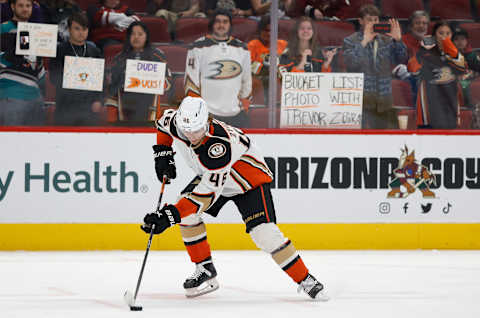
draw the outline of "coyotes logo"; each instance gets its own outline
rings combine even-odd
[[[415,157],[415,151],[410,152],[405,144],[405,148],[401,150],[402,154],[401,154],[398,167],[394,171],[395,177],[389,185],[392,190],[387,195],[388,198],[404,198],[419,189],[421,191],[424,198],[434,198],[435,194],[429,188],[431,184],[437,185],[436,184],[435,176],[423,165],[417,164]],[[404,193],[401,188],[402,186],[406,191]]]

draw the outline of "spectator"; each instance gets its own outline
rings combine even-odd
[[[408,54],[409,59],[413,58],[421,47],[421,42],[427,34],[430,21],[430,15],[425,11],[421,10],[417,10],[409,17],[408,32],[402,36],[402,40],[405,44],[407,48]],[[409,64],[409,71],[411,71],[411,67]]]
[[[28,22],[31,16],[33,3],[32,0],[11,0],[11,7],[13,14],[12,19],[1,24],[0,33],[1,38],[0,42],[2,46],[0,53],[0,125],[39,125],[44,124],[43,99],[45,72],[41,57],[30,55],[16,55],[15,51],[16,47],[17,22]]]
[[[250,102],[252,83],[250,55],[246,44],[230,35],[232,27],[232,17],[229,11],[218,9],[211,18],[209,25],[210,34],[195,41],[188,49],[185,78],[185,91],[186,95],[201,97],[206,101],[209,108],[209,112],[216,118],[229,124],[241,127],[248,127],[249,121],[247,113]]]
[[[173,91],[172,87],[172,79],[170,70],[166,66],[164,93],[161,98],[159,95],[128,92],[124,91],[126,60],[131,59],[142,60],[167,63],[164,53],[160,50],[152,46],[150,40],[150,31],[143,22],[137,21],[131,24],[127,30],[127,36],[122,50],[114,59],[113,65],[111,69],[111,82],[108,89],[110,97],[106,103],[109,122],[122,122],[131,125],[145,125],[148,121],[152,121],[160,117],[162,108],[161,109],[162,102],[165,102]]]
[[[0,0],[0,22],[5,22],[13,18],[13,12],[11,6],[11,0]],[[35,1],[34,0],[32,10],[32,14],[28,22],[37,23],[46,23],[44,15],[43,17],[41,6]]]
[[[251,40],[248,44],[248,48],[250,52],[251,56],[252,68],[252,74],[257,77],[261,78],[268,77],[269,72],[270,60],[270,16],[262,16],[262,17],[258,25],[258,38]],[[285,52],[288,43],[284,40],[279,39],[277,42],[277,55],[280,56]]]
[[[88,8],[88,14],[91,30],[91,39],[96,43],[99,48],[103,50],[106,46],[114,44],[119,44],[124,42],[126,37],[126,30],[130,24],[139,19],[131,9],[126,5],[120,3],[120,0],[100,0],[101,6],[92,6]]]
[[[472,99],[470,91],[470,86],[474,78],[478,76],[478,72],[480,72],[480,61],[477,53],[472,51],[472,48],[469,42],[469,38],[468,34],[465,30],[461,28],[457,28],[452,36],[452,40],[455,45],[460,52],[465,58],[469,68],[466,72],[466,74],[464,74],[459,77],[459,81],[462,88],[464,101],[464,106],[472,107],[473,105]]]
[[[365,5],[360,8],[359,15],[360,31],[355,33],[344,39],[344,57],[348,72],[364,73],[364,88],[363,101],[362,128],[390,129],[394,128],[398,128],[398,122],[396,114],[393,108],[392,87],[391,83],[392,79],[391,69],[393,65],[404,64],[407,62],[407,49],[401,38],[401,29],[397,20],[390,19],[391,33],[380,34],[373,31],[373,25],[379,22],[380,12],[378,8],[372,5]]]
[[[76,0],[43,0],[42,3],[44,5],[46,16],[47,16],[46,21],[47,23],[58,24],[59,41],[67,41],[69,34],[68,19],[73,13],[82,11],[75,1]]]
[[[262,89],[264,90],[265,104],[268,104],[267,98],[268,94],[269,77],[270,55],[270,16],[266,15],[261,17],[261,19],[258,25],[258,38],[252,40],[247,44],[251,55],[251,67],[253,78],[253,90]],[[285,52],[287,45],[287,41],[278,39],[277,42],[277,57],[281,56]]]
[[[350,5],[348,0],[297,0],[294,5],[291,6],[291,10],[288,10],[289,15],[293,17],[299,17],[303,15],[307,16],[314,20],[330,19],[335,20],[339,20],[336,15],[341,8],[346,7]]]
[[[168,31],[171,33],[175,31],[175,24],[178,18],[183,17],[193,17],[204,18],[207,16],[202,12],[200,12],[200,5],[199,0],[150,0],[147,4],[146,11],[149,15],[153,15],[164,18],[168,23]]]
[[[76,12],[69,17],[67,22],[69,34],[69,40],[58,44],[57,51],[57,57],[50,62],[50,79],[52,83],[56,88],[56,97],[55,124],[67,126],[88,126],[100,124],[100,115],[102,108],[102,103],[103,97],[101,92],[62,88],[65,56],[101,58],[101,51],[91,42],[87,42],[88,32],[88,19],[84,12]]]
[[[229,11],[234,16],[246,17],[255,16],[261,16],[265,14],[269,13],[271,5],[271,1],[259,0],[206,0],[206,10],[208,14],[212,14],[216,9],[221,9]],[[285,15],[285,11],[291,7],[293,3],[293,0],[281,0],[279,6],[279,17]]]
[[[317,36],[314,24],[310,17],[301,16],[297,21],[293,29],[288,44],[287,52],[281,56],[279,66],[280,73],[289,72],[332,72],[332,61],[337,52],[337,48],[318,48],[316,40]]]
[[[457,77],[464,74],[467,66],[464,57],[455,46],[451,40],[452,30],[449,24],[444,21],[439,21],[434,25],[433,32],[435,43],[427,46],[423,41],[415,59],[415,71],[419,70],[420,77],[419,88],[417,96],[417,124],[419,128],[452,129],[456,128],[460,119],[459,115],[460,109],[461,97],[459,93],[459,85]]]

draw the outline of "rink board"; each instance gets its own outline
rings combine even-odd
[[[454,135],[393,133],[343,134],[325,132],[309,134],[301,133],[262,133],[256,130],[251,136],[262,149],[275,178],[272,189],[279,224],[299,249],[370,249],[455,248],[480,249],[480,216],[475,199],[480,191],[480,154],[478,147],[480,136],[475,134]],[[152,130],[116,131],[107,133],[97,130],[84,133],[69,131],[46,132],[36,131],[0,131],[2,150],[0,173],[0,250],[72,250],[95,249],[144,249],[146,237],[138,228],[144,214],[155,208],[160,186],[154,174],[151,145],[156,142]],[[430,185],[435,198],[423,198],[420,189],[404,198],[389,199],[391,173],[397,166],[405,145],[410,153],[414,149],[417,162],[426,166],[436,177],[436,185]],[[212,247],[218,249],[251,249],[255,247],[245,232],[241,219],[233,204],[228,204],[217,218],[205,217]],[[178,154],[176,160],[179,177],[165,190],[164,202],[175,202],[179,192],[193,177],[193,173]],[[184,249],[178,231],[174,229],[155,239],[154,249]]]

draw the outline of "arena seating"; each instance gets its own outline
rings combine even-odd
[[[232,35],[237,38],[245,42],[248,42],[253,39],[257,37],[258,22],[256,20],[245,18],[234,18],[232,22],[233,27],[232,31]]]
[[[408,19],[413,12],[417,10],[424,10],[424,5],[423,0],[408,0],[400,1],[384,0],[380,0],[380,7],[384,16],[388,16],[397,18],[402,19]]]
[[[408,82],[400,80],[394,79],[392,82],[393,103],[395,106],[410,107],[414,107],[414,99],[413,92],[411,86]]]
[[[187,51],[187,46],[175,45],[157,45],[157,47],[164,52],[167,59],[169,68],[170,68],[171,72],[175,73],[179,73],[184,74],[185,70]]]
[[[162,42],[166,43],[171,42],[171,38],[168,29],[168,24],[166,20],[162,18],[142,16],[140,19],[143,23],[145,23],[148,28],[150,32],[150,38],[151,42]]]
[[[147,0],[120,0],[121,3],[126,5],[130,7],[131,9],[137,13],[140,13],[145,12],[146,4],[147,4]],[[101,2],[98,0],[78,0],[77,3],[81,9],[86,10],[89,6],[93,5],[97,5]]]
[[[177,20],[176,25],[175,40],[180,42],[187,43],[191,43],[200,37],[208,33],[208,19],[204,18],[181,18]]]
[[[473,16],[471,8],[471,0],[429,0],[430,12],[431,17],[436,18],[450,19],[459,20],[472,20]]]
[[[358,14],[360,7],[366,4],[375,4],[375,0],[354,0],[356,1],[351,0],[349,6],[344,7],[340,10],[337,12],[336,16],[341,19],[343,20],[350,19],[354,19],[358,18]]]

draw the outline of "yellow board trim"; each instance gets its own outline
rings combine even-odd
[[[285,236],[291,239],[297,249],[480,249],[480,224],[473,224],[283,224],[279,225]],[[37,251],[42,250],[141,250],[145,249],[148,236],[142,232],[137,224],[0,224],[0,250],[6,251],[15,250]],[[209,242],[213,250],[248,250],[257,248],[245,232],[245,226],[241,224],[207,224],[207,233]],[[152,250],[183,250],[184,248],[179,229],[175,227],[166,231],[160,235],[155,236],[152,246]]]

